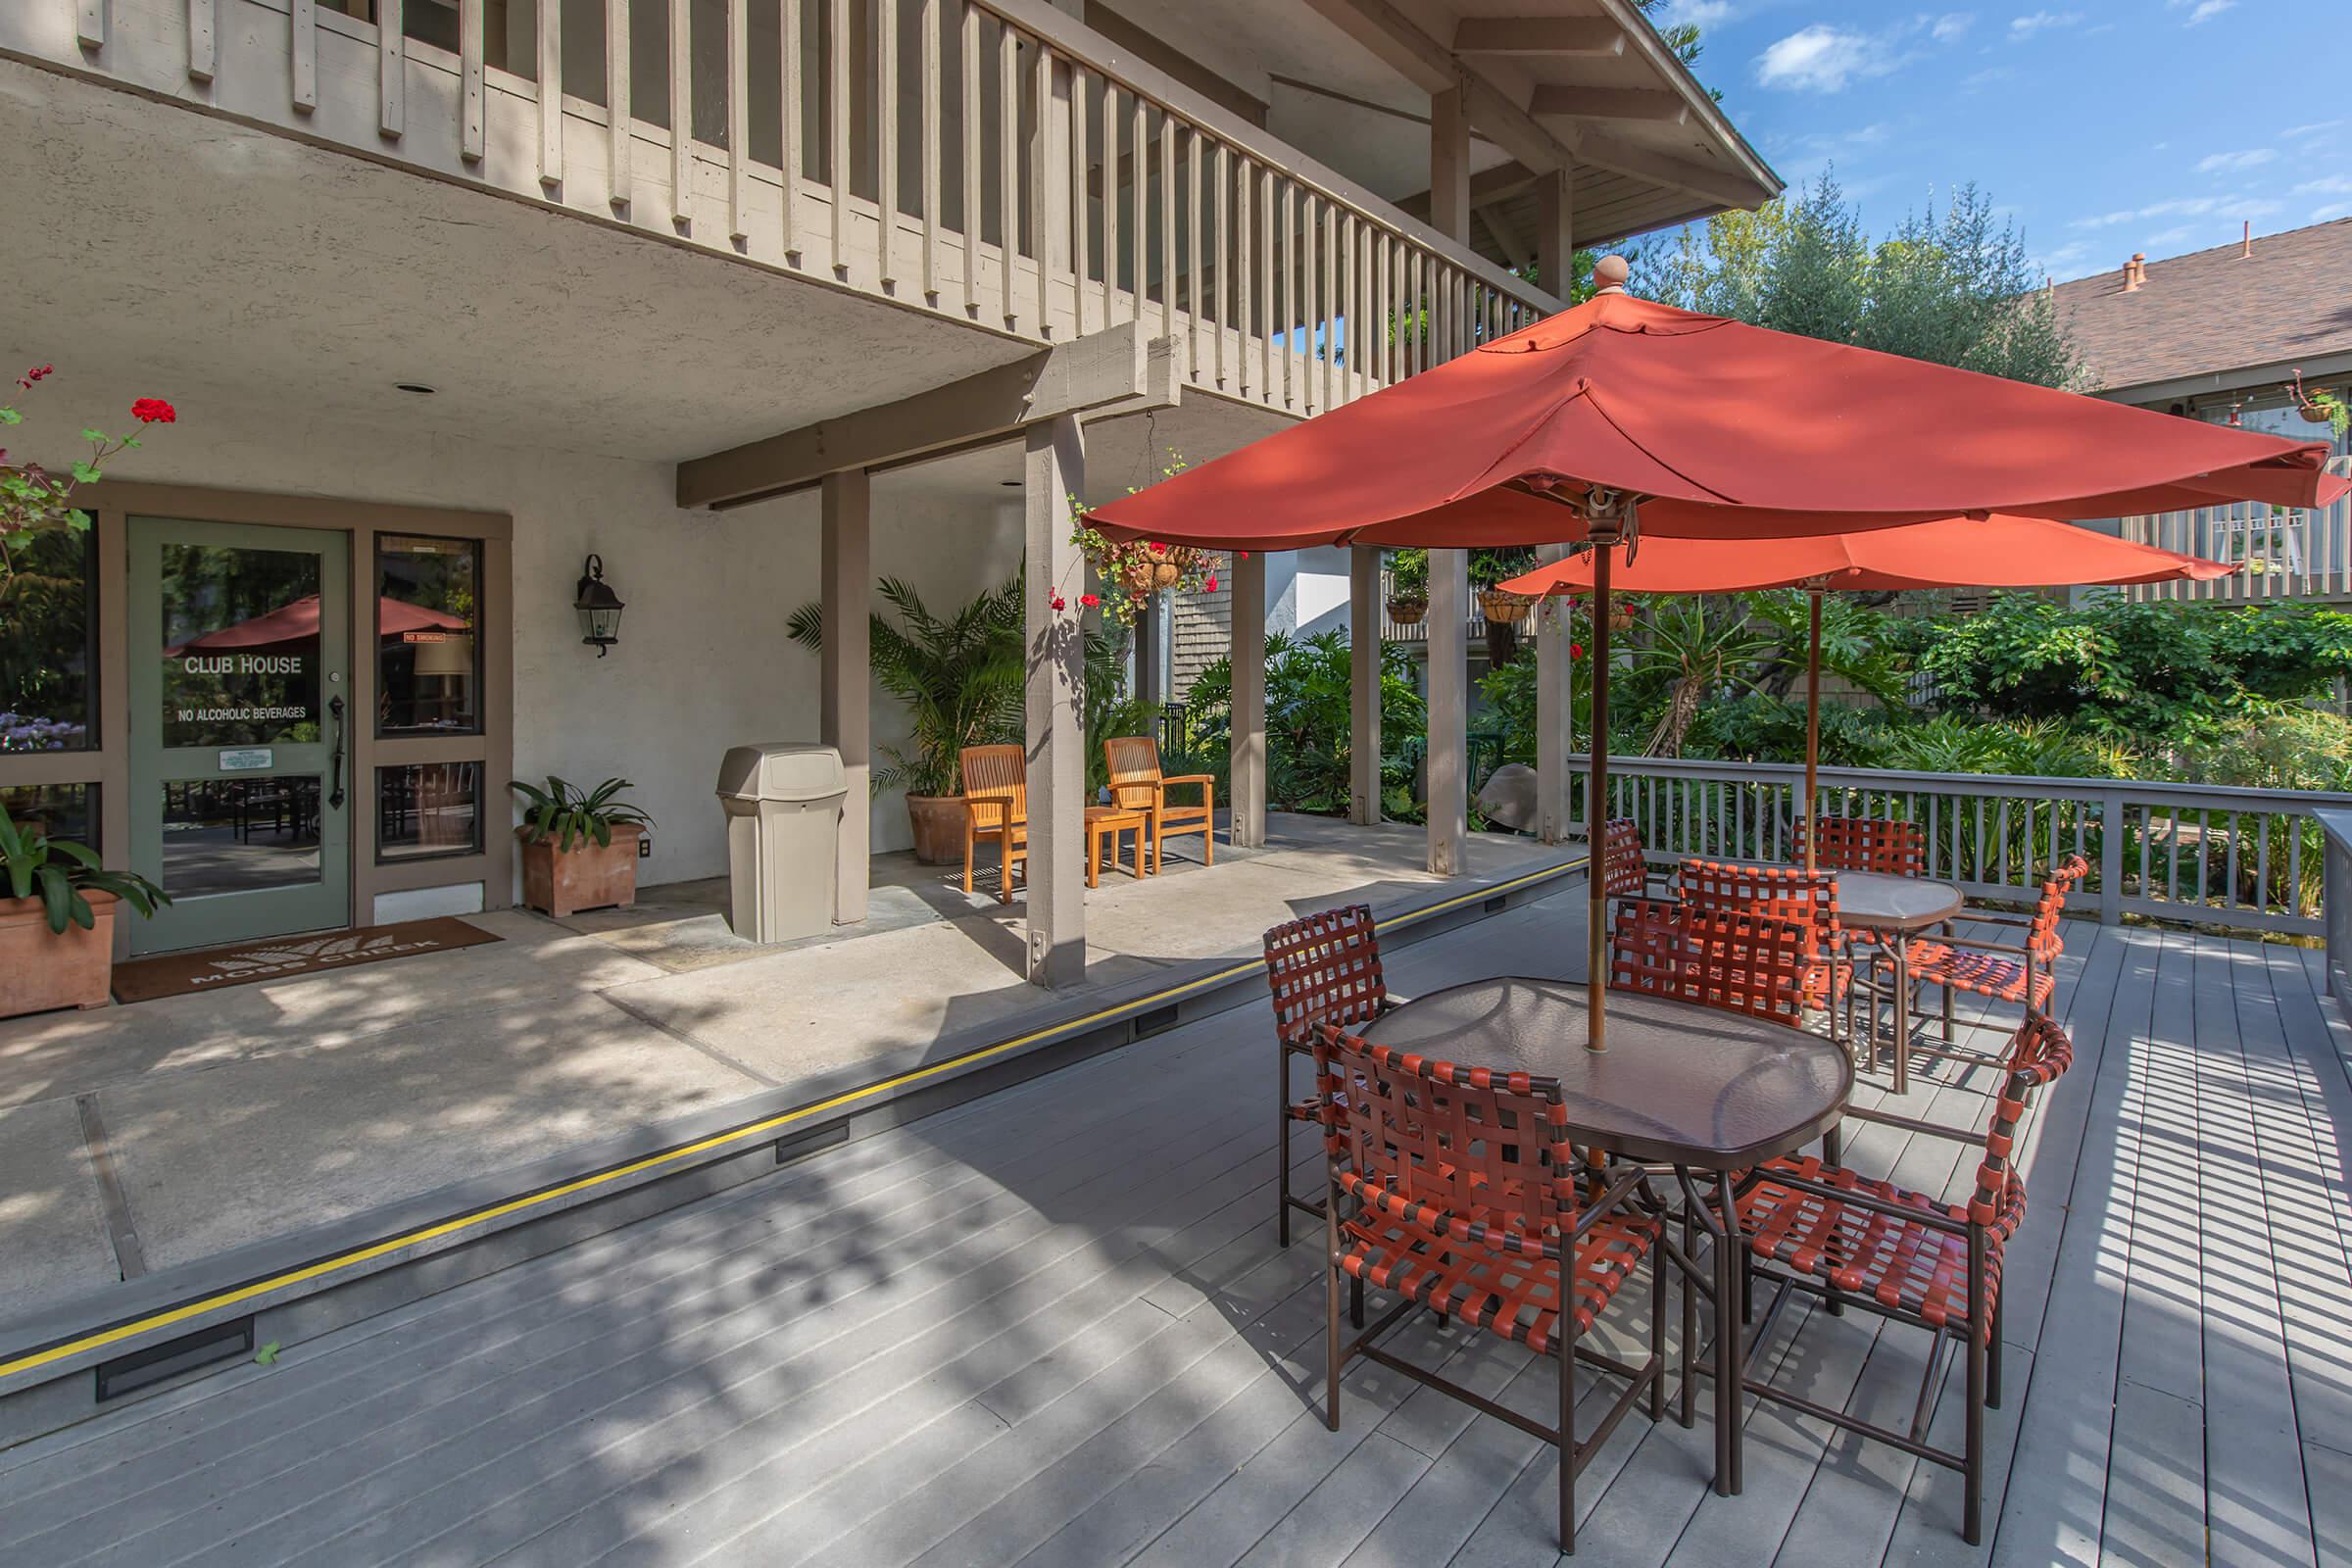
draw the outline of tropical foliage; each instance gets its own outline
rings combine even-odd
[[[50,931],[63,935],[72,925],[93,930],[96,914],[85,894],[94,890],[116,895],[144,917],[172,901],[158,885],[138,873],[106,869],[94,850],[74,841],[52,838],[36,826],[13,822],[4,807],[0,807],[0,877],[9,897],[20,899],[39,898]]]
[[[614,825],[628,823],[652,826],[655,820],[639,808],[618,799],[622,792],[633,787],[627,779],[610,778],[590,790],[580,790],[552,773],[541,785],[510,780],[509,789],[523,799],[526,813],[520,831],[525,843],[537,844],[554,841],[559,853],[570,853],[575,846],[610,846]]]
[[[1333,629],[1297,639],[1277,632],[1266,639],[1267,804],[1272,809],[1342,815],[1348,809],[1351,791],[1350,650],[1347,634]],[[1426,731],[1426,708],[1412,683],[1411,661],[1402,645],[1384,644],[1382,666],[1383,795],[1412,796],[1416,740]],[[1221,660],[1204,668],[1186,695],[1189,720],[1222,786],[1226,782],[1231,720],[1231,662]]]

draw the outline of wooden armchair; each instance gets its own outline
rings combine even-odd
[[[1204,862],[1213,866],[1213,778],[1209,774],[1163,775],[1154,739],[1148,736],[1111,738],[1104,742],[1112,802],[1122,808],[1145,812],[1151,824],[1152,872],[1158,871],[1163,836],[1198,832],[1204,840]],[[1167,797],[1170,787],[1195,787],[1200,789],[1199,803],[1170,802]]]
[[[972,893],[975,845],[982,836],[994,836],[1000,852],[1000,903],[1009,903],[1014,863],[1021,862],[1025,879],[1027,841],[1025,752],[1018,744],[1003,744],[962,748],[958,756],[965,814],[963,890]]]

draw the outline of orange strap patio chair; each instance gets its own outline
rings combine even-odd
[[[1806,972],[1818,965],[1814,926],[1739,906],[1691,904],[1644,898],[1627,900],[1618,906],[1611,944],[1609,987],[1784,1022],[1794,1028],[1804,1025]]]
[[[1386,987],[1375,921],[1369,906],[1357,904],[1309,914],[1267,930],[1262,937],[1265,964],[1272,995],[1278,1049],[1278,1231],[1281,1246],[1289,1246],[1292,1209],[1323,1218],[1322,1200],[1295,1197],[1291,1190],[1291,1133],[1297,1125],[1320,1120],[1318,1098],[1295,1099],[1291,1081],[1293,1057],[1311,1057],[1319,1028],[1329,1023],[1354,1028],[1383,1016],[1396,1004]]]
[[[1124,808],[1145,811],[1151,822],[1152,872],[1158,871],[1164,836],[1198,833],[1204,839],[1203,863],[1213,865],[1214,784],[1211,774],[1165,775],[1162,771],[1155,740],[1149,736],[1109,738],[1104,743],[1112,803]],[[1170,787],[1188,788],[1198,786],[1200,795],[1198,803],[1169,801]]]
[[[1809,830],[1815,847],[1814,863],[1820,869],[1856,871],[1916,878],[1926,875],[1927,854],[1926,834],[1919,824],[1904,819],[1854,817],[1826,814],[1813,817],[1809,829],[1800,822],[1794,854],[1801,864],[1806,834]]]
[[[2059,1024],[2030,1008],[2002,1059],[2007,1073],[1993,1103],[1973,1194],[1965,1203],[1953,1203],[1838,1166],[1834,1158],[1781,1157],[1759,1164],[1739,1202],[1740,1225],[1758,1276],[1780,1286],[1755,1335],[1760,1343],[1792,1290],[1836,1305],[1850,1304],[1932,1332],[1925,1378],[1908,1432],[1885,1429],[1749,1377],[1746,1391],[1784,1401],[1838,1426],[1963,1472],[1966,1486],[1963,1532],[1971,1546],[1981,1543],[1985,1410],[2001,1403],[2001,1268],[2005,1248],[2023,1222],[2027,1193],[2012,1161],[2019,1126],[2032,1098],[2069,1069],[2074,1052]],[[1967,1403],[1964,1447],[1957,1453],[1927,1444],[1936,1398],[1953,1354],[1966,1356]],[[1921,1135],[1973,1144],[1973,1134],[1849,1104],[1845,1115]]]
[[[1832,1039],[1842,1039],[1838,1015],[1850,993],[1851,967],[1838,914],[1836,870],[1825,868],[1808,872],[1799,867],[1720,862],[1690,857],[1682,860],[1678,874],[1678,896],[1687,905],[1747,911],[1797,922],[1811,931],[1807,959],[1800,973],[1800,994],[1805,1004],[1828,1014]]]
[[[999,849],[1000,870],[999,903],[1009,903],[1014,864],[1021,863],[1025,879],[1027,841],[1025,752],[1017,743],[967,747],[958,753],[965,814],[963,891],[971,894],[976,844],[983,836],[995,838]]]
[[[2051,1011],[2055,994],[2055,965],[2064,953],[2062,917],[2068,895],[2088,873],[2086,858],[2074,854],[2058,864],[2043,882],[2032,916],[1971,910],[1969,921],[2022,930],[2022,941],[2006,943],[1970,938],[1944,942],[1911,942],[1908,954],[1908,980],[1913,995],[1896,999],[1900,1028],[1907,1028],[1912,1017],[1922,1015],[1913,999],[1921,987],[1936,986],[1943,991],[1941,1049],[1913,1047],[1922,1054],[1998,1065],[2000,1059],[1956,1049],[1953,993],[1964,991],[2040,1012]]]
[[[1313,1048],[1328,1159],[1325,1424],[1338,1431],[1342,1373],[1358,1356],[1416,1380],[1557,1446],[1559,1544],[1574,1551],[1576,1477],[1623,1417],[1643,1400],[1652,1421],[1661,1413],[1665,1359],[1661,1223],[1644,1171],[1634,1164],[1591,1164],[1572,1147],[1567,1103],[1558,1080],[1448,1062],[1376,1046],[1327,1023]],[[1539,1421],[1449,1381],[1379,1342],[1419,1306],[1552,1358],[1557,1368],[1556,1425]],[[1585,1339],[1646,1258],[1651,1274],[1647,1350],[1639,1362],[1607,1353]],[[1397,1298],[1378,1319],[1347,1338],[1341,1321],[1343,1293],[1367,1287]],[[1625,1384],[1578,1437],[1579,1372],[1590,1367]]]

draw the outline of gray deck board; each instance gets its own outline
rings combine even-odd
[[[1366,1362],[1349,1371],[1337,1434],[1323,1427],[1320,1229],[1275,1248],[1266,1021],[1255,1007],[1218,1016],[451,1292],[253,1366],[0,1456],[0,1558],[46,1563],[770,1564],[1499,1564],[1555,1565],[1553,1450],[1510,1426]],[[1580,1480],[1580,1565],[2198,1563],[2352,1564],[2352,1237],[2342,1127],[2352,1112],[2352,1040],[2304,952],[2202,936],[2070,922],[2060,997],[2078,1063],[2030,1118],[2018,1156],[2033,1203],[2007,1260],[2007,1398],[1988,1424],[1987,1545],[1959,1540],[1959,1478],[1764,1400],[1747,1401],[1745,1494],[1715,1497],[1706,1392],[1694,1429],[1630,1417]],[[1928,1347],[1919,1331],[1792,1303],[1758,1360],[1784,1383],[1881,1422],[1906,1422]],[[1578,894],[1402,951],[1390,981],[1408,995],[1486,973],[1556,971],[1576,961]],[[1537,1420],[1552,1413],[1552,1366],[1486,1334],[1423,1317],[1400,1328],[1396,1347]],[[1848,1162],[1958,1198],[1978,1157],[1962,1144],[1852,1123]],[[1901,1102],[1867,1077],[1856,1102],[1981,1127],[1991,1072],[1936,1063]],[[1963,1370],[1954,1362],[1932,1430],[1938,1445],[1959,1443]],[[2015,1014],[1963,1004],[1964,1044],[1997,1045]],[[1623,1296],[1600,1337],[1629,1347],[1646,1284]],[[1579,1417],[1589,1427],[1612,1391],[1588,1376]],[[1320,1156],[1300,1138],[1295,1179],[1311,1188]]]

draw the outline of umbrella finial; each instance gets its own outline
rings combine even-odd
[[[1597,259],[1593,267],[1593,277],[1595,285],[1595,295],[1610,294],[1623,294],[1630,270],[1627,260],[1620,255],[1610,254]]]

